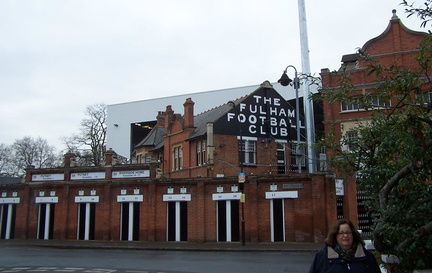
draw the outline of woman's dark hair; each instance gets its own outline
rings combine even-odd
[[[333,248],[337,245],[337,240],[336,238],[339,231],[339,227],[344,224],[348,224],[352,232],[353,238],[353,244],[357,244],[359,243],[363,245],[364,246],[365,245],[363,240],[360,234],[351,221],[347,219],[339,219],[338,221],[333,224],[330,228],[327,236],[325,240],[326,244]]]

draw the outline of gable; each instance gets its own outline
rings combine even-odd
[[[406,27],[396,15],[396,11],[393,9],[393,16],[384,32],[378,36],[366,42],[361,50],[369,55],[379,55],[397,52],[407,52],[411,51],[416,50],[419,44],[423,39],[426,34],[425,32],[420,32],[411,30]]]
[[[235,107],[230,109],[217,120],[213,126],[215,134],[234,135],[240,135],[240,129],[243,136],[280,139],[292,140],[296,140],[296,123],[295,108],[290,106],[279,93],[272,88],[262,86],[251,94],[236,102]]]

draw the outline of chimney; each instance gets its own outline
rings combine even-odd
[[[173,121],[174,116],[174,112],[171,105],[167,105],[169,106],[166,106],[165,117],[164,126],[165,128],[165,132],[169,132],[168,129],[172,126],[170,126]]]
[[[185,128],[189,128],[194,127],[194,103],[191,98],[187,98],[185,103],[183,104],[184,108],[184,126]]]
[[[156,126],[159,127],[163,127],[161,128],[165,127],[165,113],[162,111],[158,111],[158,114],[156,118],[157,118],[157,122]]]
[[[116,152],[113,151],[112,148],[109,148],[109,150],[105,152],[105,165],[108,166],[116,165],[116,160],[117,156]]]
[[[64,164],[63,164],[65,168],[74,167],[74,163],[75,155],[71,152],[70,151],[68,152],[64,155]]]

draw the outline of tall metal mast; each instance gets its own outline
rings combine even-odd
[[[310,174],[316,171],[315,151],[313,146],[315,142],[315,134],[313,102],[309,99],[310,93],[310,81],[307,77],[302,85],[303,93],[303,98],[305,117],[305,122],[307,137],[307,154],[308,170]],[[311,75],[310,67],[309,50],[307,28],[305,0],[298,0],[299,20],[300,33],[301,51],[301,56],[302,70],[303,74],[308,76]]]

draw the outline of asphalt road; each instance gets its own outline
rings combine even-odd
[[[23,272],[40,273],[48,272],[67,273],[83,272],[90,273],[168,273],[215,273],[228,272],[239,273],[244,272],[253,273],[276,272],[288,272],[292,273],[307,272],[315,253],[303,252],[240,252],[218,251],[163,251],[129,250],[87,249],[61,249],[45,247],[3,246],[0,249],[0,272],[15,273]]]

